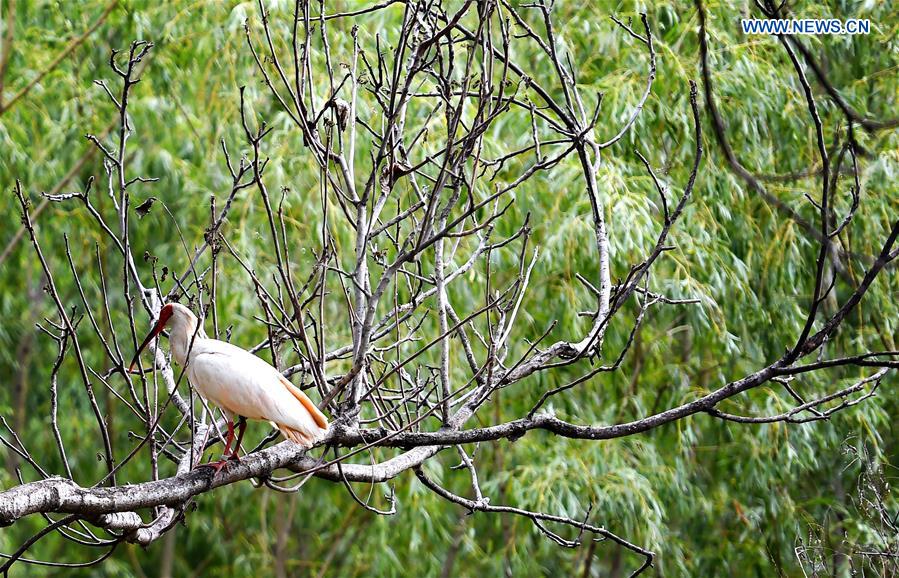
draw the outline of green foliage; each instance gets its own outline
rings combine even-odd
[[[297,131],[263,85],[244,38],[244,19],[259,33],[255,2],[160,3],[120,1],[97,30],[0,117],[0,248],[22,227],[11,186],[19,178],[35,206],[91,150],[84,133],[102,135],[116,113],[93,79],[111,79],[109,52],[142,38],[156,43],[131,100],[131,171],[161,180],[135,186],[133,205],[155,195],[161,203],[132,224],[132,244],[158,258],[157,270],[184,271],[188,262],[179,234],[190,249],[202,242],[212,196],[222,202],[231,184],[219,142],[225,140],[235,159],[247,152],[240,127],[238,87],[245,85],[248,110],[274,128],[265,145],[270,191],[288,188],[284,202],[295,268],[308,272],[321,223],[318,172]],[[861,440],[877,458],[895,465],[893,375],[888,376],[879,395],[826,421],[803,425],[729,425],[702,414],[633,438],[604,442],[565,440],[542,432],[477,448],[483,488],[492,502],[582,518],[591,504],[593,522],[659,553],[655,573],[668,576],[800,576],[794,547],[827,512],[848,512],[859,464],[847,465],[840,448],[846,438]],[[653,309],[629,357],[615,374],[602,374],[546,407],[577,423],[613,423],[635,419],[688,400],[770,362],[796,339],[812,292],[815,243],[730,171],[707,126],[706,152],[694,195],[652,279],[652,288],[676,299],[698,298],[701,304]],[[607,542],[566,550],[545,539],[527,520],[466,512],[435,497],[407,473],[395,481],[398,514],[380,518],[358,507],[341,485],[312,479],[297,495],[274,494],[243,483],[200,497],[185,526],[146,550],[122,545],[106,563],[82,574],[96,576],[196,575],[439,576],[448,557],[455,557],[454,575],[581,575],[590,556],[593,575],[619,575],[640,562]],[[658,79],[643,112],[626,138],[605,153],[599,180],[612,229],[613,277],[622,278],[654,243],[661,221],[659,199],[634,150],[644,153],[676,196],[687,181],[693,152],[687,79],[699,79],[697,15],[691,3],[559,2],[554,7],[560,45],[573,53],[583,92],[604,92],[599,138],[611,136],[641,95],[647,68],[645,52],[607,17],[626,19],[646,10],[658,44]],[[784,51],[774,39],[739,34],[739,17],[758,14],[753,2],[708,3],[712,73],[732,143],[744,165],[760,173],[788,173],[814,166],[818,156],[800,85]],[[530,212],[534,241],[542,250],[518,325],[534,340],[558,320],[548,340],[583,333],[590,320],[576,316],[596,303],[573,273],[596,269],[588,204],[574,158],[521,187],[497,235],[510,235]],[[63,473],[45,417],[49,414],[48,369],[56,354],[53,342],[33,327],[55,311],[31,245],[23,238],[0,268],[0,410],[50,473]],[[851,105],[875,118],[896,114],[899,20],[889,3],[801,2],[791,8],[804,17],[871,18],[870,36],[803,38],[828,67],[829,78]],[[16,1],[14,43],[2,101],[26,86],[104,11],[105,2]],[[65,255],[65,234],[90,301],[101,302],[96,260],[102,262],[111,295],[120,294],[122,261],[79,205],[51,203],[37,218],[39,234],[62,294],[71,303],[81,303]],[[899,207],[899,142],[895,131],[856,132],[862,146],[862,210],[850,226],[853,252],[874,255]],[[895,348],[898,280],[888,271],[829,347],[828,353]],[[219,268],[218,311],[222,332],[233,327],[232,341],[247,348],[267,337],[251,281],[234,259],[222,259]],[[265,217],[255,190],[240,196],[223,232],[240,255],[267,281],[275,271]],[[74,364],[67,361],[60,375],[60,427],[69,447],[93,446],[97,431]],[[581,367],[536,375],[496,396],[480,418],[497,422],[524,414],[543,392],[582,374]],[[487,156],[531,144],[528,115],[518,111],[497,123],[485,142]],[[724,404],[721,410],[760,416],[791,408],[782,390],[766,386]],[[104,389],[98,393],[113,432],[116,454],[123,457],[137,442],[128,435],[128,414]],[[360,42],[370,50],[377,34],[395,35],[403,10],[401,4],[358,21]],[[814,223],[815,209],[803,196],[818,190],[816,178],[768,185],[770,190]],[[465,471],[452,470],[459,457],[446,451],[427,465],[426,471],[461,495],[470,491]],[[93,554],[52,536],[28,551],[33,559],[85,561]],[[831,391],[862,373],[843,369],[800,381],[805,393]],[[104,466],[91,450],[69,452],[76,479],[90,485]],[[450,290],[453,302],[474,303],[482,295],[485,273],[477,269]],[[0,552],[13,552],[44,520],[31,519],[0,532]],[[632,307],[609,330],[605,350],[615,353],[625,344],[635,311]],[[104,177],[101,159],[94,154],[62,189],[81,190],[90,176]],[[844,122],[839,109],[816,88],[829,140]],[[532,65],[535,79],[552,68],[537,51],[516,43],[513,56]],[[292,2],[271,2],[273,26],[287,38]],[[517,269],[515,250],[494,255],[497,280]],[[349,342],[349,326],[334,323],[325,338],[329,349]],[[0,486],[13,486],[20,461],[8,452]],[[148,463],[125,467],[123,481],[148,480]],[[357,485],[355,491],[381,505],[388,488]],[[351,50],[348,29],[331,30],[335,52]],[[14,576],[58,575],[58,570],[21,566]],[[338,249],[352,248],[352,230],[336,228]],[[510,182],[523,165],[512,162],[496,178]],[[98,344],[88,342],[89,364],[103,362]],[[105,190],[94,187],[99,210],[111,209]],[[247,446],[259,440],[266,428],[251,425]],[[327,2],[327,10],[354,9],[356,2]],[[862,536],[868,520],[856,517],[847,522]],[[109,304],[122,319],[128,306],[117,297]],[[135,346],[132,336],[119,336],[126,356]],[[379,448],[370,457],[380,462],[396,452]],[[436,126],[427,146],[439,149],[441,134]],[[838,215],[848,210],[849,197],[837,198]],[[140,262],[141,271],[150,279],[152,263]],[[37,475],[23,466],[26,481]]]

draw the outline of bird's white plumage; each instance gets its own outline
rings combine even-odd
[[[291,383],[266,361],[237,346],[207,337],[197,318],[188,308],[173,302],[163,308],[157,325],[136,354],[136,359],[144,345],[166,326],[170,328],[169,336],[173,359],[186,370],[188,379],[202,397],[220,408],[231,422],[236,416],[273,422],[287,438],[308,448],[316,441],[322,438],[327,429],[327,419],[308,397]]]
[[[189,355],[188,372],[189,380],[203,397],[226,411],[251,419],[272,421],[279,426],[286,426],[313,438],[318,438],[322,432],[309,412],[281,381],[282,378],[276,369],[260,358],[240,348],[225,342],[211,339],[202,339],[195,343]]]

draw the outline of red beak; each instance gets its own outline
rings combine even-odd
[[[136,373],[134,369],[139,360],[139,356],[146,346],[161,333],[172,314],[172,309],[171,305],[166,305],[161,309],[159,318],[156,324],[144,340],[137,350],[128,370],[129,373]]]

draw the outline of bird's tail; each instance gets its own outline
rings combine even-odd
[[[311,448],[317,441],[323,437],[325,430],[321,430],[313,434],[295,429],[279,424],[278,428],[285,437],[287,439],[307,449]]]
[[[300,402],[311,421],[310,428],[305,428],[301,431],[278,423],[278,428],[286,438],[307,449],[313,446],[316,442],[324,437],[328,427],[328,422],[326,417],[306,394],[284,377],[279,375],[281,382],[294,397]]]
[[[318,427],[323,429],[327,429],[328,423],[326,416],[322,413],[310,398],[301,390],[295,386],[288,380],[282,376],[279,376],[282,383],[288,390],[304,407]]]

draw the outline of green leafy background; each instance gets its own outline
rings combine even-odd
[[[582,518],[592,502],[592,521],[659,553],[652,574],[671,576],[801,576],[794,548],[813,531],[828,549],[839,548],[844,531],[861,543],[877,538],[852,501],[861,465],[843,450],[847,443],[866,446],[892,476],[895,377],[887,376],[879,395],[824,422],[801,425],[740,425],[698,415],[633,438],[600,442],[566,440],[538,430],[517,441],[482,444],[477,453],[483,489],[493,502]],[[264,145],[270,190],[291,189],[284,202],[296,268],[309,270],[320,224],[318,174],[299,134],[267,91],[245,45],[244,20],[259,34],[257,5],[212,0],[180,3],[121,1],[90,37],[0,117],[0,246],[5,247],[21,227],[12,181],[18,178],[36,206],[90,148],[84,133],[102,134],[116,114],[93,79],[115,80],[107,64],[110,50],[142,38],[156,43],[129,106],[136,131],[130,142],[129,171],[161,180],[134,186],[134,205],[151,195],[163,201],[176,220],[158,206],[131,226],[136,255],[149,251],[174,272],[187,265],[178,230],[190,247],[202,242],[213,194],[222,202],[231,184],[218,142],[224,138],[236,156],[244,152],[237,87],[244,85],[252,116],[275,127]],[[408,472],[394,481],[399,513],[383,518],[357,507],[341,485],[314,479],[294,496],[275,493],[240,483],[201,497],[183,525],[147,549],[125,544],[99,567],[81,571],[84,576],[439,576],[451,556],[454,576],[624,575],[641,561],[606,542],[568,550],[549,542],[525,519],[468,513],[435,497]],[[652,287],[674,298],[699,298],[700,305],[655,308],[620,371],[601,375],[550,403],[557,415],[578,423],[610,423],[635,419],[695,397],[770,362],[797,338],[811,294],[815,243],[731,173],[714,141],[703,105],[706,155],[692,200],[653,276]],[[660,226],[658,198],[634,150],[644,152],[676,194],[687,180],[693,151],[687,80],[699,78],[697,13],[692,3],[557,2],[553,13],[562,43],[575,57],[583,94],[605,93],[598,135],[613,135],[645,86],[646,52],[610,21],[647,12],[658,51],[658,79],[638,122],[624,139],[606,152],[600,176],[613,242],[613,276],[620,277],[651,248]],[[740,34],[739,17],[760,16],[753,2],[708,2],[712,70],[732,144],[744,165],[760,173],[786,173],[814,166],[818,155],[801,88],[783,48],[772,38]],[[551,339],[584,333],[590,320],[576,316],[594,301],[573,275],[596,270],[588,205],[576,162],[569,161],[520,188],[497,233],[512,234],[528,212],[541,256],[519,320],[518,338],[536,338],[556,319]],[[33,324],[55,313],[32,248],[25,238],[0,266],[0,410],[48,472],[63,473],[49,429],[49,373],[56,347]],[[804,38],[849,103],[875,118],[896,115],[899,19],[889,2],[837,2],[793,4],[802,17],[870,18],[870,36]],[[2,99],[7,103],[103,12],[106,2],[16,1],[14,46]],[[81,306],[65,256],[65,233],[90,299],[98,300],[97,249],[113,294],[121,287],[121,260],[80,205],[52,204],[37,219],[38,231],[64,299]],[[854,252],[874,255],[899,207],[896,132],[857,133],[863,146],[861,211],[848,232]],[[77,481],[88,485],[102,473],[97,430],[74,363],[68,360],[60,373],[60,421]],[[895,347],[897,277],[887,270],[829,347],[829,354]],[[221,259],[217,315],[238,345],[251,346],[266,336],[251,282],[234,260]],[[253,267],[270,279],[275,266],[261,202],[253,189],[240,196],[223,233]],[[583,367],[540,374],[501,392],[479,415],[481,425],[519,417],[547,390],[578,376]],[[530,144],[528,116],[510,113],[485,136],[487,154]],[[782,390],[763,387],[721,407],[759,416],[790,408]],[[377,33],[393,39],[403,12],[399,5],[357,20],[362,47],[371,50]],[[109,413],[117,456],[123,456],[138,442],[127,434],[136,425],[110,394],[100,391],[100,404]],[[34,559],[84,562],[96,553],[50,536],[27,552]],[[820,190],[815,178],[767,186],[812,222],[816,211],[802,196]],[[450,469],[459,458],[445,451],[425,469],[459,494],[470,491],[465,472]],[[805,393],[831,391],[868,373],[845,369],[802,379]],[[0,532],[0,551],[9,553],[45,522],[35,516]],[[476,269],[450,292],[455,303],[482,302],[484,269]],[[551,74],[550,63],[520,41],[514,52],[538,80]],[[846,123],[840,111],[816,88],[829,143]],[[635,312],[632,307],[611,327],[605,349],[615,352],[624,344]],[[95,154],[63,190],[80,190],[91,174],[103,182],[103,165]],[[292,2],[271,2],[274,29],[287,38]],[[496,254],[493,267],[508,279],[517,271],[516,250]],[[79,575],[79,571],[17,565],[14,576]],[[347,55],[350,21],[332,28],[334,53]],[[122,480],[138,482],[150,476],[146,459],[124,468]],[[17,485],[15,467],[23,465],[7,452],[0,486]],[[103,366],[102,349],[83,328],[88,362]],[[349,342],[349,328],[334,324],[325,339],[332,347]],[[336,226],[338,247],[352,248],[350,230]],[[360,7],[360,2],[327,2],[329,12]],[[848,183],[841,182],[838,212],[848,208]],[[94,197],[104,211],[112,210],[100,183]],[[373,503],[383,506],[387,486],[373,488]],[[511,180],[521,165],[510,164],[498,178]],[[256,442],[267,428],[252,424],[249,436]],[[125,306],[120,297],[110,304],[121,317]],[[381,449],[371,457],[383,460],[394,453]],[[841,281],[838,300],[850,292]],[[25,480],[37,474],[22,466]]]

